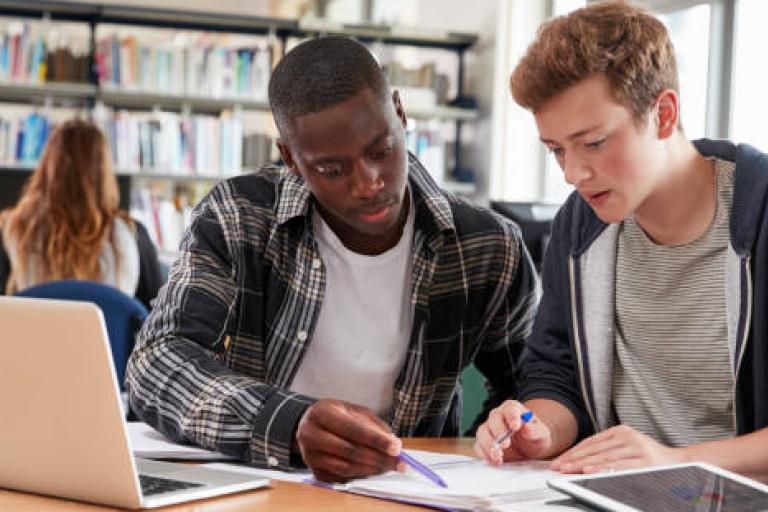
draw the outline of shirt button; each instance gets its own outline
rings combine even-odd
[[[322,263],[321,264],[321,260],[317,258],[314,258],[312,262],[312,268],[315,269],[315,270],[320,268]]]
[[[306,331],[299,331],[297,335],[297,339],[301,342],[303,342],[307,340],[308,335]]]
[[[271,467],[274,467],[278,465],[278,460],[274,456],[270,456],[267,460],[267,464]]]

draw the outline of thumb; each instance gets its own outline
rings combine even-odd
[[[540,421],[530,422],[522,426],[519,432],[520,437],[528,441],[539,441],[548,437],[549,432],[548,429],[544,423]]]

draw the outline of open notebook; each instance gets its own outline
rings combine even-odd
[[[560,475],[547,469],[547,463],[529,462],[510,464],[494,467],[477,458],[467,456],[414,450],[408,450],[409,454],[435,471],[447,484],[448,488],[441,488],[417,472],[410,469],[405,473],[390,472],[377,476],[354,480],[345,484],[328,484],[312,480],[310,472],[286,473],[221,463],[205,465],[209,467],[248,473],[280,480],[303,481],[332,489],[384,499],[453,510],[554,510],[541,506],[544,502],[565,498],[562,494],[547,487],[547,480]],[[519,507],[524,504],[532,507]]]
[[[559,498],[561,494],[552,492],[547,486],[547,481],[558,474],[545,469],[547,463],[532,462],[528,463],[506,464],[499,467],[493,467],[478,459],[443,463],[426,461],[420,452],[416,457],[438,473],[447,484],[447,488],[439,487],[418,473],[410,469],[405,473],[390,472],[378,476],[355,480],[345,484],[332,486],[336,489],[369,496],[455,510],[502,510],[505,505]]]

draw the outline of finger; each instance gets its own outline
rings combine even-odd
[[[364,466],[372,469],[368,473],[379,473],[396,469],[398,461],[395,457],[388,455],[340,437],[331,432],[325,431],[315,426],[308,426],[305,430],[306,439],[302,439],[302,443],[305,447],[303,454],[306,463],[310,465],[308,458],[316,465],[318,457],[328,457],[345,461],[350,464]],[[338,473],[343,476],[348,476],[344,473]]]
[[[496,465],[501,464],[501,456],[497,453],[492,453],[491,450],[493,440],[488,432],[488,428],[483,424],[476,432],[475,451],[480,458],[491,464]]]
[[[362,445],[374,450],[394,457],[399,454],[402,445],[400,440],[392,434],[383,422],[369,415],[361,414],[359,410],[352,410],[345,407],[333,407],[317,415],[316,422],[322,428],[356,445]]]
[[[609,430],[592,436],[582,441],[551,462],[553,466],[572,463],[586,456],[603,451],[611,450],[622,444],[621,439]]]
[[[501,456],[495,449],[492,453],[491,449],[493,445],[494,439],[486,422],[477,429],[476,433],[475,450],[478,455],[487,462],[494,464],[499,464],[501,461]]]
[[[495,440],[507,433],[509,431],[516,432],[522,426],[521,416],[526,410],[524,406],[519,402],[514,400],[508,400],[496,409],[498,414],[494,415],[489,415],[489,421],[488,423]],[[502,448],[508,445],[502,443]]]
[[[310,457],[312,464],[310,467],[317,477],[323,474],[323,480],[328,481],[345,481],[356,478],[361,478],[379,474],[385,471],[381,467],[369,465],[361,461],[356,461],[340,458],[324,452],[311,452]],[[394,470],[395,466],[390,469]]]
[[[510,446],[511,442],[507,433],[514,434],[520,427],[521,423],[520,416],[525,409],[519,402],[510,400],[505,402],[500,406],[491,411],[486,421],[483,425],[484,429],[480,441],[484,450],[490,454],[491,458],[501,460],[501,452]],[[504,439],[497,444],[497,440],[504,438]],[[500,452],[494,456],[494,451]]]
[[[520,447],[513,443],[508,448],[503,451],[503,462],[512,462],[524,460],[531,458],[519,448]]]
[[[635,458],[626,458],[615,461],[607,461],[600,463],[595,463],[584,465],[581,472],[585,474],[589,474],[605,472],[609,472],[640,468],[646,465],[641,458],[633,457]]]
[[[522,423],[520,430],[516,433],[516,437],[530,443],[537,443],[542,442],[549,438],[550,433],[547,425],[536,417],[526,423]]]
[[[552,464],[552,469],[567,473],[576,473],[583,472],[586,466],[609,467],[614,467],[623,460],[627,460],[637,458],[639,454],[638,450],[633,446],[612,441],[600,445],[594,446],[588,451],[581,452],[581,456],[569,459],[556,465]]]

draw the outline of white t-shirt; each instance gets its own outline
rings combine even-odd
[[[379,255],[373,256],[362,255],[348,250],[316,211],[313,215],[313,225],[320,254],[326,270],[326,287],[319,318],[305,355],[291,386],[291,390],[317,398],[335,398],[368,407],[383,418],[392,408],[394,384],[406,357],[413,317],[411,302],[412,245],[415,207],[411,201],[407,220],[401,238],[396,246]]]

